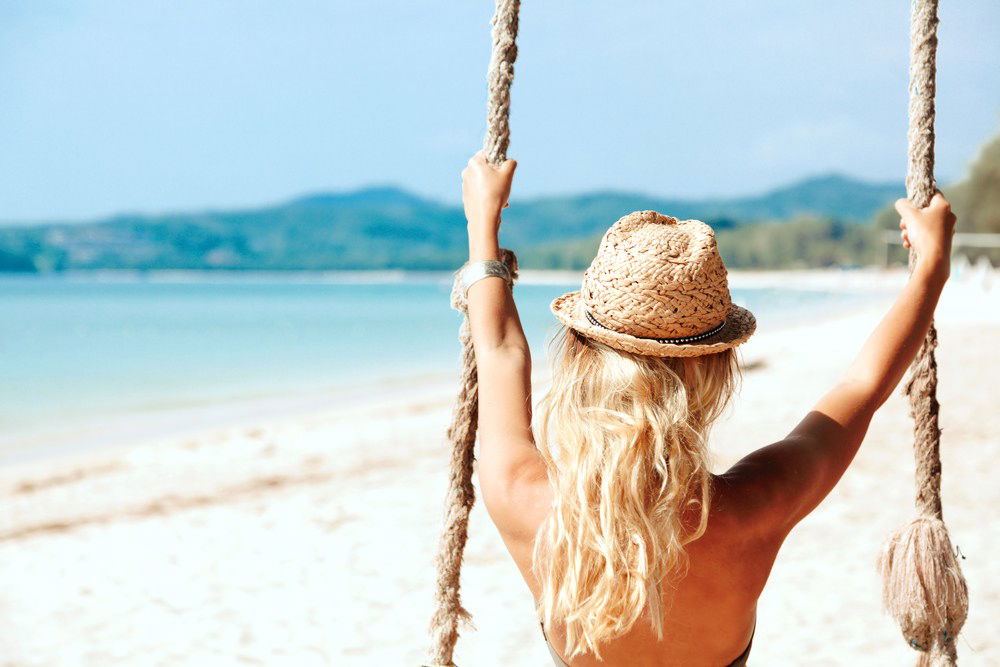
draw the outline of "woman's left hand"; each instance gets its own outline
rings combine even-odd
[[[470,239],[491,235],[495,238],[499,227],[501,210],[507,206],[516,165],[516,161],[509,159],[497,167],[488,162],[482,150],[471,158],[462,173],[463,185],[463,203],[469,227]]]

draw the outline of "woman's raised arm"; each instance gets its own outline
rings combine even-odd
[[[537,493],[538,482],[546,478],[544,464],[535,447],[531,429],[531,362],[529,349],[509,286],[502,277],[491,276],[477,281],[469,287],[467,295],[469,320],[478,369],[479,391],[479,478],[485,504],[501,530],[514,527],[518,520],[518,507],[524,508],[523,493]],[[500,259],[498,236],[501,212],[508,200],[516,163],[510,159],[498,167],[491,166],[480,152],[472,158],[463,173],[463,199],[468,225],[470,263]]]
[[[867,431],[872,415],[889,397],[917,353],[928,331],[937,302],[950,271],[951,242],[956,221],[947,202],[939,192],[925,209],[916,209],[904,198],[897,202],[904,245],[917,253],[917,262],[906,286],[864,344],[856,358],[839,381],[785,439],[749,454],[732,471],[765,480],[763,497],[773,509],[772,519],[779,532],[788,530],[815,508],[835,486],[854,457]]]

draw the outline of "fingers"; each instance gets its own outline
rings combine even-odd
[[[950,205],[944,196],[940,191],[936,191],[926,208],[932,208],[946,210],[950,210]],[[896,210],[902,215],[915,212],[919,210],[906,198],[901,198],[896,201],[894,205]]]
[[[468,183],[472,177],[474,171],[482,169],[486,164],[485,154],[483,150],[480,150],[472,156],[469,159],[466,166],[461,173],[463,184]]]
[[[898,213],[902,216],[916,212],[917,210],[907,198],[901,198],[895,202],[894,206]]]
[[[468,159],[468,166],[481,165],[495,166],[488,162],[485,150],[480,150]],[[503,172],[510,173],[516,170],[517,164],[516,160],[508,159],[494,168]]]
[[[500,196],[509,196],[510,184],[517,166],[517,162],[509,158],[499,165],[495,166],[489,163],[484,150],[480,150],[470,157],[466,166],[461,173],[463,188],[472,187],[477,183],[494,187],[500,187],[509,193]],[[503,208],[506,208],[508,204],[504,203]],[[502,180],[497,181],[498,175]],[[502,185],[505,180],[507,185]]]
[[[902,198],[896,201],[894,205],[895,208],[901,217],[899,222],[899,226],[902,231],[901,236],[903,239],[903,244],[905,248],[909,247],[907,238],[906,237],[906,216],[916,212],[916,210],[908,199]]]
[[[950,205],[944,196],[940,191],[937,191],[932,198],[928,207],[950,211]]]

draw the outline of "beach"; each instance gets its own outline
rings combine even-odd
[[[458,371],[448,368],[415,381],[383,382],[369,394],[287,409],[254,408],[229,415],[224,425],[165,423],[162,435],[10,464],[0,468],[0,664],[14,666],[89,665],[418,665],[424,660],[434,583],[433,563],[445,494],[448,455],[445,437]],[[897,390],[876,417],[857,457],[834,492],[790,534],[760,600],[750,665],[912,665],[916,655],[880,608],[880,584],[873,563],[885,536],[913,515],[911,428],[905,400]],[[1000,547],[1000,485],[993,464],[1000,452],[1000,420],[995,383],[1000,374],[1000,284],[995,275],[968,271],[946,287],[938,312],[944,513],[970,588],[970,614],[958,646],[962,665],[1000,665],[1000,563],[993,557]],[[854,309],[817,313],[759,333],[744,347],[745,381],[734,406],[712,432],[718,472],[754,449],[783,437],[836,380],[890,302],[889,290],[906,279],[900,271],[734,274],[734,286],[805,284],[829,290],[868,289],[878,294]],[[480,502],[473,512],[463,576],[463,602],[474,616],[475,628],[463,631],[454,660],[463,667],[550,665],[527,590]],[[542,358],[536,360],[536,390],[544,391],[546,370]]]

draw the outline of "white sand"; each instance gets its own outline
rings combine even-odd
[[[450,387],[415,387],[409,400],[397,391],[353,407],[277,419],[263,414],[253,423],[0,470],[0,665],[417,665],[423,657],[432,593],[432,564],[445,488],[444,432],[450,414]],[[793,532],[782,552],[761,601],[752,665],[911,665],[914,655],[881,609],[873,559],[886,533],[912,515],[910,428],[903,399],[897,394],[877,416],[858,457],[834,493]],[[995,388],[1000,371],[1000,293],[953,281],[939,311],[945,512],[970,585],[973,607],[959,646],[963,665],[1000,665],[996,618],[1000,615],[1000,486],[996,470],[1000,424]],[[875,309],[779,332],[762,331],[746,348],[746,359],[761,366],[748,374],[736,409],[714,432],[720,469],[752,449],[782,437],[838,375],[881,314]],[[464,634],[455,657],[463,667],[547,665],[549,659],[533,620],[531,599],[480,504],[473,517],[464,580],[465,601],[479,628]],[[807,277],[821,286],[841,285],[843,276]]]

